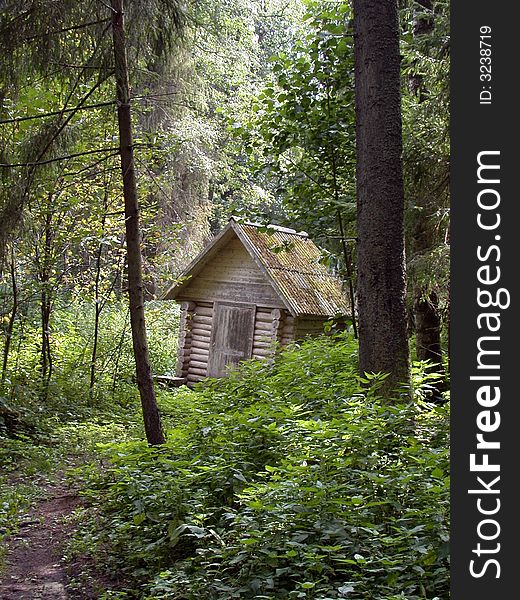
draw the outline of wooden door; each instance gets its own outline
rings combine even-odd
[[[255,305],[239,305],[215,301],[214,308],[208,365],[208,377],[219,377],[224,376],[227,365],[234,365],[242,360],[251,358],[253,342],[255,315],[256,309]]]

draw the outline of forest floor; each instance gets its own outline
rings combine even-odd
[[[123,422],[116,418],[110,419],[104,414],[99,418],[95,417],[62,423],[51,419],[34,439],[27,435],[21,439],[0,437],[0,600],[95,600],[107,594],[117,594],[124,582],[109,577],[102,566],[83,546],[86,542],[80,532],[86,520],[96,518],[90,503],[83,493],[88,485],[83,475],[87,472],[104,470],[105,459],[97,446],[135,437],[134,421],[128,414]]]
[[[48,484],[44,490],[44,499],[33,506],[20,524],[18,532],[7,538],[6,557],[0,577],[0,600],[68,600],[69,596],[66,590],[67,576],[63,559],[64,547],[73,530],[70,518],[73,512],[82,503],[78,493],[59,479],[56,483]]]
[[[76,530],[77,522],[75,511],[84,507],[84,501],[76,486],[72,485],[63,472],[59,472],[51,481],[47,480],[40,488],[41,496],[22,517],[15,532],[4,539],[0,559],[0,600],[97,600],[104,590],[113,587],[117,584],[98,572],[91,560],[77,555],[72,558],[68,555],[68,545]]]

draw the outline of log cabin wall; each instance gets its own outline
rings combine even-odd
[[[282,326],[285,311],[278,309],[273,309],[265,307],[257,307],[255,319],[255,325],[253,343],[252,356],[256,358],[268,358],[273,356],[276,345],[280,340],[280,333]]]
[[[212,302],[199,302],[187,301],[182,303],[177,370],[177,376],[186,379],[189,386],[205,379],[208,374],[208,365],[214,310]],[[267,307],[257,307],[255,317],[253,344],[251,358],[266,359],[272,357],[276,347],[275,341],[281,346],[286,345],[294,340],[294,326],[295,320],[286,310],[274,309]]]
[[[181,307],[177,356],[176,376],[182,378],[186,378],[189,362],[189,356],[191,348],[191,338],[190,323],[193,312],[196,305],[192,302],[182,302]]]
[[[285,346],[295,340],[295,318],[286,311],[285,311],[285,317],[281,327],[280,336],[280,345]]]
[[[187,382],[192,384],[202,380],[207,376],[207,370],[209,354],[213,312],[213,302],[194,302],[190,301],[182,304],[181,320],[179,342],[179,348],[177,376],[186,378]]]
[[[300,318],[296,320],[294,328],[294,338],[300,340],[304,339],[307,336],[316,336],[320,335],[324,333],[324,325],[327,319],[323,318],[318,318]]]
[[[208,377],[208,366],[214,309],[213,302],[198,302],[188,301],[182,303],[177,370],[177,376],[186,379],[188,385],[192,385]],[[273,356],[276,346],[275,341],[282,347],[296,340],[301,339],[308,335],[318,335],[323,332],[324,319],[296,319],[286,310],[275,309],[268,307],[257,307],[255,315],[253,344],[251,357],[262,359],[267,359]]]
[[[265,228],[231,219],[229,224],[187,268],[165,294],[164,299],[174,299],[183,303],[178,353],[177,376],[191,385],[209,376],[218,377],[225,375],[226,367],[251,357],[265,359],[273,356],[276,346],[283,347],[298,339],[323,333],[324,321],[334,314],[348,314],[350,309],[342,291],[341,282],[329,274],[321,263],[319,250],[305,234],[274,226]]]

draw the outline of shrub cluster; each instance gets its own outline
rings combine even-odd
[[[223,380],[213,381],[192,391],[181,389],[162,399],[163,413],[174,414],[165,447],[149,448],[139,441],[107,446],[112,466],[90,481],[89,494],[98,513],[97,525],[87,533],[103,562],[129,582],[125,597],[152,600],[275,599],[279,598],[373,600],[446,599],[449,594],[449,460],[448,447],[449,405],[435,406],[420,399],[429,378],[416,373],[416,391],[413,401],[405,394],[390,404],[382,402],[376,395],[380,376],[361,383],[357,376],[356,347],[350,338],[312,340],[280,354],[272,363],[251,361]]]

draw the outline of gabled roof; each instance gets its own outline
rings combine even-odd
[[[182,295],[182,291],[210,260],[236,236],[242,243],[255,263],[264,274],[279,297],[293,316],[331,316],[337,314],[350,314],[350,308],[339,279],[331,275],[324,265],[320,262],[321,252],[305,233],[273,225],[263,226],[257,224],[240,222],[232,219],[224,229],[190,264],[180,276],[180,283],[174,285],[164,294],[164,299],[174,299]]]

